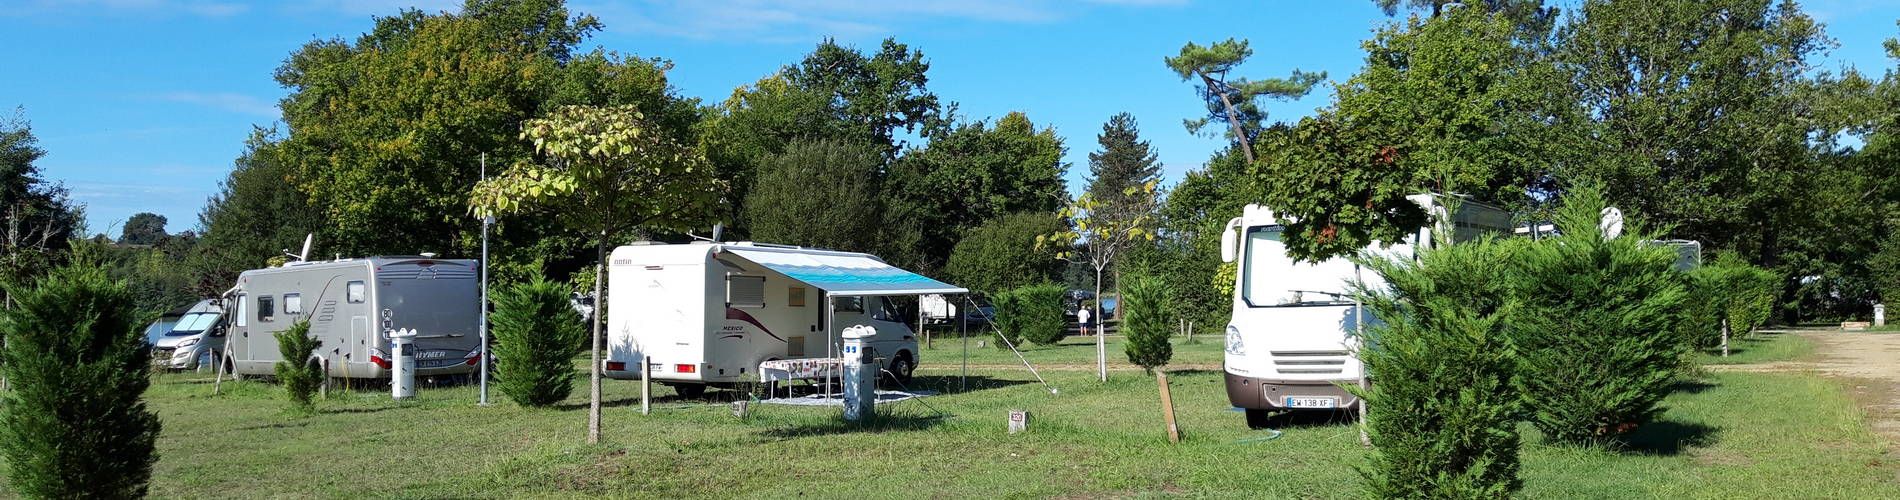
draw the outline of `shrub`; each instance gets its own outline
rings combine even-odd
[[[294,408],[302,410],[310,410],[313,398],[326,375],[313,353],[321,346],[321,341],[309,335],[310,325],[308,319],[299,319],[287,329],[273,334],[277,341],[281,360],[274,365],[274,373],[286,391]]]
[[[1126,354],[1130,362],[1144,368],[1147,373],[1152,374],[1155,368],[1167,365],[1173,354],[1170,336],[1173,326],[1168,323],[1166,291],[1162,282],[1150,276],[1131,276],[1120,285],[1121,301],[1120,307],[1124,307],[1121,326]]]
[[[1600,188],[1585,185],[1571,191],[1555,220],[1563,235],[1526,246],[1513,277],[1514,294],[1522,300],[1522,308],[1511,316],[1513,338],[1520,366],[1516,384],[1525,398],[1531,422],[1553,442],[1615,445],[1627,431],[1651,420],[1663,410],[1659,405],[1690,346],[1679,333],[1685,278],[1673,269],[1676,252],[1644,241],[1654,239],[1633,222],[1623,235],[1606,240],[1599,224],[1601,210],[1606,206]]]
[[[1061,299],[1066,292],[1060,285],[1042,284],[1022,287],[996,296],[991,300],[996,312],[995,326],[998,334],[1007,335],[1010,343],[1019,345],[1024,340],[1044,345],[1052,345],[1061,340],[1065,334],[1066,323]]]
[[[135,299],[123,282],[110,281],[96,263],[81,262],[54,270],[34,286],[8,286],[17,307],[0,313],[0,331],[8,332],[0,366],[12,387],[0,408],[0,452],[5,458],[8,485],[16,495],[41,498],[100,498],[143,497],[156,457],[154,445],[161,421],[140,399],[149,385],[150,352],[141,331],[147,319],[135,314]]]
[[[1359,356],[1376,382],[1367,390],[1347,388],[1367,401],[1367,432],[1375,449],[1360,471],[1368,482],[1367,491],[1373,498],[1505,498],[1522,486],[1518,477],[1520,440],[1516,428],[1521,400],[1511,386],[1516,368],[1505,319],[1517,302],[1509,294],[1507,277],[1519,242],[1481,239],[1448,247],[1420,250],[1417,260],[1368,258],[1363,264],[1383,278],[1386,286],[1353,285],[1366,308],[1368,346]]]
[[[1770,271],[1748,264],[1733,252],[1722,252],[1712,263],[1689,272],[1689,293],[1692,298],[1685,303],[1683,324],[1688,340],[1696,345],[1712,345],[1720,343],[1724,325],[1733,333],[1746,333],[1763,324],[1771,315],[1780,286],[1780,278]]]
[[[1055,213],[1025,213],[1006,214],[969,230],[956,244],[948,258],[944,272],[955,283],[983,293],[997,293],[1051,281],[1057,278],[1064,261],[1052,258],[1048,252],[1037,248],[1036,237],[1065,230],[1067,226]]]
[[[545,407],[567,398],[571,391],[575,376],[572,359],[587,348],[588,327],[569,305],[565,288],[559,283],[537,280],[532,282],[505,287],[495,298],[496,310],[490,316],[497,370],[496,381],[499,391],[522,406]]]

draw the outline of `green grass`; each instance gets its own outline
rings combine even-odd
[[[661,385],[654,415],[638,414],[638,383],[608,381],[604,445],[584,446],[585,387],[558,409],[525,409],[506,402],[476,408],[474,387],[424,388],[415,402],[393,403],[383,391],[331,395],[314,417],[287,414],[279,387],[249,381],[228,385],[218,397],[202,374],[164,374],[147,396],[165,423],[151,494],[155,497],[456,497],[533,496],[582,497],[1026,497],[1166,494],[1258,498],[1340,498],[1358,494],[1355,467],[1365,454],[1351,425],[1310,421],[1289,423],[1277,440],[1239,443],[1266,434],[1245,428],[1240,413],[1229,411],[1218,369],[1171,373],[1184,443],[1166,443],[1154,379],[1135,371],[1113,372],[1109,384],[1098,384],[1089,370],[1045,370],[1061,394],[1051,395],[1021,368],[977,370],[961,393],[953,360],[927,357],[915,385],[948,394],[882,406],[883,418],[868,427],[842,423],[836,409],[755,405],[750,420],[741,421],[715,400],[680,401]],[[1525,426],[1525,497],[1668,498],[1900,497],[1892,469],[1850,398],[1834,383],[1807,375],[1717,373],[1690,384],[1667,400],[1662,421],[1639,430],[1640,448],[1626,452],[1547,447]],[[1093,359],[1091,345],[1029,351],[1053,364],[1084,365]],[[1004,414],[1014,408],[1033,412],[1030,433],[1007,435]],[[1182,346],[1188,355],[1205,357],[1204,346]]]
[[[1799,335],[1782,333],[1755,333],[1745,337],[1731,338],[1730,356],[1722,358],[1720,348],[1703,348],[1698,356],[1698,361],[1705,365],[1747,364],[1795,360],[1811,354],[1814,349],[1813,341]]]
[[[1070,335],[1054,346],[1032,344],[1018,345],[1024,358],[1040,369],[1047,365],[1054,368],[1094,367],[1095,338]],[[1174,338],[1174,354],[1170,364],[1180,366],[1219,368],[1223,358],[1224,337],[1219,335],[1208,336],[1198,331],[1191,344],[1182,335]],[[974,365],[1007,365],[1020,366],[1021,362],[1008,347],[999,347],[993,336],[972,334],[969,338],[969,362]],[[923,347],[923,364],[953,368],[962,362],[964,346],[961,339],[952,334],[934,339],[930,346]],[[1110,335],[1105,338],[1107,357],[1110,369],[1140,369],[1127,361],[1121,335]],[[986,342],[986,346],[978,347],[977,341]]]

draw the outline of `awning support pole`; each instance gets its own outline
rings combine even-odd
[[[968,361],[969,349],[969,338],[967,324],[968,312],[962,307],[957,307],[956,310],[963,347],[962,360],[962,373],[960,379],[960,392],[967,392]],[[972,302],[966,292],[965,297],[967,305]]]

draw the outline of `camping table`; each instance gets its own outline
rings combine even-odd
[[[761,362],[758,371],[762,382],[768,384],[780,381],[805,380],[820,380],[832,376],[842,374],[843,358],[803,358],[805,359],[772,360]]]

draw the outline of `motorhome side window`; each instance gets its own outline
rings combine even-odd
[[[876,301],[873,315],[873,319],[883,321],[898,321],[896,315],[897,307],[892,302],[889,297],[878,297]]]
[[[301,304],[301,298],[300,294],[294,293],[284,295],[284,312],[288,315],[294,315],[304,313]]]
[[[765,276],[728,276],[728,295],[727,300],[730,307],[749,308],[760,308],[765,306]]]
[[[245,295],[240,294],[236,296],[237,309],[236,314],[236,326],[243,327],[248,325],[248,317],[247,308],[249,307]]]
[[[834,300],[835,312],[864,313],[864,303],[862,297],[839,297]]]
[[[267,322],[272,321],[274,314],[274,298],[270,296],[259,296],[257,299],[257,320],[261,322]]]
[[[346,299],[348,303],[362,303],[366,301],[366,289],[365,282],[361,281],[352,281],[347,283],[346,288]]]

